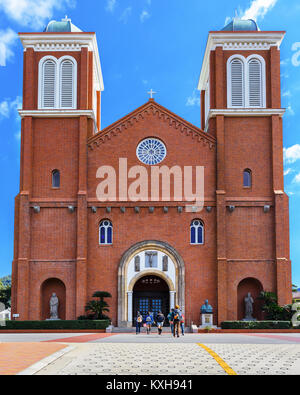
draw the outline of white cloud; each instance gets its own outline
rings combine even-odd
[[[296,115],[295,114],[295,112],[292,107],[291,104],[289,104],[286,109],[288,114],[292,116]]]
[[[17,41],[18,36],[16,32],[9,28],[5,29],[7,30],[0,30],[0,66],[6,66],[6,63],[14,54],[11,48],[14,46]]]
[[[6,99],[1,102],[0,103],[0,120],[5,118],[9,118],[14,112],[17,121],[19,118],[17,110],[21,108],[22,108],[22,98],[19,96],[17,96],[14,100],[10,99]]]
[[[294,183],[298,183],[296,184],[300,183],[300,173],[299,173],[294,177],[293,182]]]
[[[192,107],[190,106],[200,106],[200,95],[196,89],[194,89],[192,96],[187,97],[186,106]]]
[[[292,172],[293,170],[290,168],[286,169],[284,172],[284,176],[286,176]]]
[[[119,20],[126,24],[127,23],[130,16],[132,12],[132,7],[127,7],[123,12],[120,17]]]
[[[299,67],[300,65],[300,42],[295,42],[294,44],[293,42],[292,48],[291,48],[293,52],[296,51],[294,55],[292,56],[291,61],[293,66],[295,67]]]
[[[140,16],[140,20],[142,23],[147,19],[151,17],[149,16],[151,16],[149,12],[145,10],[143,10]]]
[[[17,141],[20,141],[21,139],[21,131],[19,130],[20,131],[16,132],[14,136]]]
[[[109,12],[113,13],[117,4],[116,0],[107,0],[106,5],[106,10]]]
[[[287,59],[282,60],[280,63],[281,66],[285,66],[289,64],[290,60],[290,59],[287,58]]]
[[[263,19],[266,14],[274,7],[278,0],[252,0],[252,2],[249,8],[243,13],[242,18],[245,19],[252,19],[256,20],[259,18]]]
[[[61,10],[67,7],[74,7],[76,3],[76,0],[8,0],[0,0],[0,11],[3,11],[9,18],[23,26],[31,26],[35,30],[39,29],[44,26],[47,21],[52,17],[55,10]]]
[[[284,148],[283,150],[284,156],[284,161],[287,163],[294,163],[298,160],[300,159],[300,144],[296,144],[288,148]]]
[[[290,91],[288,90],[289,91],[285,91],[282,93],[282,97],[291,97],[292,95]]]

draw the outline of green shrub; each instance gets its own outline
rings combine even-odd
[[[3,330],[63,330],[67,329],[74,330],[91,330],[106,329],[110,324],[109,320],[74,320],[67,321],[61,320],[59,321],[7,321],[5,326],[0,326],[0,331]]]
[[[221,328],[224,329],[249,329],[253,330],[258,329],[291,329],[291,322],[289,321],[225,321],[221,323]]]
[[[109,312],[109,307],[108,303],[103,299],[105,298],[109,298],[113,296],[109,293],[105,291],[97,291],[92,295],[95,299],[96,298],[100,300],[92,300],[87,303],[85,307],[85,311],[93,314],[95,319],[101,320],[110,319],[107,315],[104,314],[104,312]]]
[[[287,321],[292,319],[293,314],[291,309],[292,305],[279,306],[278,303],[277,295],[275,293],[271,292],[262,291],[259,296],[258,299],[262,301],[263,305],[262,306],[262,310],[265,314],[265,318],[266,320],[275,321]]]

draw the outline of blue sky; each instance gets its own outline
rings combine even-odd
[[[282,104],[287,110],[284,120],[285,188],[290,197],[291,258],[293,266],[293,282],[300,287],[300,209],[300,138],[300,103],[298,99],[300,92],[300,34],[299,30],[300,10],[299,0],[216,0],[210,3],[198,0],[15,0],[0,0],[0,160],[3,180],[0,198],[2,210],[0,218],[0,276],[10,274],[13,255],[14,200],[19,188],[20,144],[20,121],[16,110],[22,104],[22,47],[16,32],[42,31],[49,20],[60,20],[67,14],[82,31],[96,31],[99,46],[105,87],[102,97],[102,128],[110,124],[148,100],[147,92],[152,88],[157,91],[156,100],[163,105],[194,124],[200,127],[200,114],[199,93],[196,89],[209,30],[220,30],[236,11],[239,16],[256,19],[261,30],[286,30],[287,34],[281,48]]]

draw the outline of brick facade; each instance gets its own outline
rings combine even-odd
[[[153,99],[104,130],[94,133],[93,119],[82,113],[72,116],[37,116],[38,62],[45,55],[59,56],[70,55],[76,59],[78,70],[78,110],[93,110],[93,54],[86,47],[76,52],[40,52],[28,47],[24,53],[24,94],[22,126],[20,192],[15,200],[15,246],[13,268],[12,310],[20,315],[20,320],[37,320],[45,318],[45,293],[56,286],[60,295],[64,295],[63,314],[66,319],[74,319],[84,313],[84,306],[96,290],[109,291],[112,295],[109,314],[114,325],[117,325],[119,304],[118,275],[121,258],[133,245],[151,240],[161,241],[175,249],[184,262],[185,278],[185,315],[187,324],[200,322],[200,308],[206,298],[213,307],[215,323],[241,318],[243,298],[238,289],[254,288],[259,281],[261,289],[277,292],[280,304],[291,303],[291,264],[289,254],[289,223],[288,200],[283,187],[282,121],[278,114],[259,116],[229,116],[222,114],[210,118],[208,129],[206,133],[156,103]],[[128,168],[141,164],[136,157],[136,147],[145,137],[155,137],[163,141],[167,148],[167,156],[161,165],[171,166],[205,166],[205,207],[200,213],[178,212],[178,206],[185,206],[186,201],[133,202],[126,200],[101,203],[96,199],[96,191],[99,181],[96,177],[97,168],[106,165],[118,169],[120,158],[127,158]],[[246,57],[256,51],[224,51],[220,46],[210,53],[210,107],[214,109],[227,109],[226,76],[226,61],[232,54],[239,53]],[[280,51],[273,46],[268,50],[260,51],[266,62],[267,109],[280,109]],[[190,224],[194,218],[200,218],[205,226],[205,245],[190,245]],[[113,246],[99,246],[99,225],[102,219],[110,219],[113,225]],[[246,167],[252,170],[253,182],[251,189],[243,188],[243,171]],[[51,171],[58,168],[61,175],[60,189],[51,188]],[[100,126],[100,92],[96,91],[97,107],[95,121]],[[201,91],[202,129],[206,126],[204,118],[205,91]],[[236,208],[231,213],[227,207],[231,205]],[[71,212],[68,206],[75,206],[75,211]],[[270,206],[270,210],[265,213],[264,206]],[[155,208],[153,213],[149,212],[150,205]],[[134,212],[136,206],[140,207],[139,213]],[[56,285],[51,279],[61,280]],[[41,207],[37,213],[34,206]]]

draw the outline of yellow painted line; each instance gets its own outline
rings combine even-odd
[[[198,343],[196,344],[201,347],[209,353],[224,370],[228,375],[237,375],[237,374],[222,358],[212,350],[208,347],[202,344]]]

